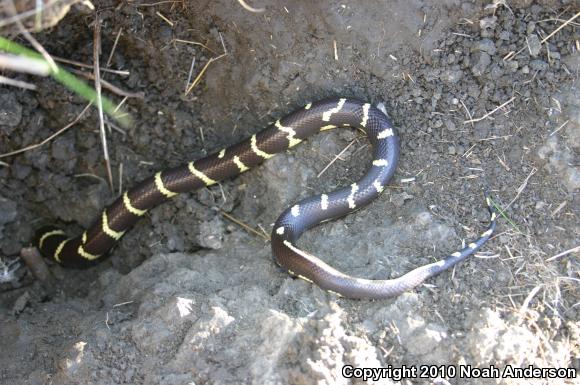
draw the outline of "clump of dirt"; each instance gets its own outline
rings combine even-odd
[[[245,138],[301,105],[326,96],[347,96],[383,104],[401,136],[401,158],[396,175],[385,193],[367,209],[315,229],[302,238],[299,245],[345,272],[371,278],[392,278],[460,249],[461,243],[477,237],[488,221],[483,194],[486,189],[503,212],[496,235],[478,255],[399,298],[382,301],[343,300],[279,271],[272,261],[268,242],[227,219],[233,217],[267,235],[278,214],[298,199],[352,183],[371,162],[367,140],[349,129],[320,135],[234,180],[175,199],[155,209],[126,236],[103,263],[83,272],[51,266],[59,283],[56,291],[47,289],[13,261],[40,225],[57,222],[73,233],[88,225],[113,197],[107,185],[95,112],[44,146],[0,159],[0,290],[0,342],[0,382],[7,383],[111,384],[256,383],[267,384],[352,383],[343,376],[343,367],[417,367],[430,364],[480,367],[575,367],[579,365],[578,299],[578,159],[580,118],[577,86],[579,33],[574,4],[566,1],[469,3],[404,1],[352,3],[299,1],[269,6],[264,13],[250,13],[236,2],[215,1],[138,4],[103,1],[96,4],[102,25],[103,62],[129,75],[103,73],[105,79],[124,91],[144,92],[144,99],[128,98],[124,103],[136,124],[126,131],[112,125],[106,134],[118,191],[160,170],[199,158]],[[49,80],[19,77],[38,86],[37,92],[0,88],[0,155],[37,143],[73,120],[84,107],[83,101]],[[92,18],[74,7],[59,25],[35,36],[52,55],[84,63],[92,62]],[[408,379],[418,383],[459,380],[448,370]],[[184,91],[198,73],[203,75],[190,93]],[[463,378],[461,383],[489,383],[489,379]],[[494,383],[518,383],[519,379],[496,378]]]

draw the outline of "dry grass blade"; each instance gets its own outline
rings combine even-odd
[[[136,4],[133,6],[140,7],[153,7],[164,4],[170,4],[179,3],[182,1],[170,0],[164,0],[166,1],[161,1],[152,3],[148,3]]]
[[[528,308],[530,303],[537,293],[542,289],[543,285],[538,285],[532,289],[525,299],[519,310],[520,315],[524,315]]]
[[[101,86],[118,95],[123,97],[143,99],[145,95],[142,91],[138,92],[134,92],[126,91],[101,78],[100,80]],[[95,76],[94,73],[90,73],[72,69],[70,69],[71,73],[78,74],[76,75],[82,76],[90,80],[95,80]]]
[[[0,75],[0,84],[16,87],[24,89],[32,90],[36,90],[38,88],[33,84],[5,77]]]
[[[49,65],[45,61],[11,54],[0,53],[0,69],[8,70],[16,72],[26,73],[39,76],[48,76],[52,71]]]
[[[530,173],[525,179],[522,184],[518,187],[516,196],[514,197],[510,203],[506,206],[504,210],[507,210],[519,197],[523,191],[526,187],[530,178],[536,173],[537,169],[533,168]]]
[[[188,95],[192,90],[201,80],[203,76],[203,75],[211,63],[212,63],[226,56],[227,56],[228,53],[224,42],[221,33],[219,33],[219,34],[223,49],[223,53],[221,55],[209,59],[200,72],[191,84],[187,89],[184,95]]]
[[[269,242],[270,241],[270,237],[265,235],[262,233],[256,230],[234,217],[221,210],[220,209],[220,213],[228,219],[242,227],[248,231],[260,237]]]
[[[341,155],[349,149],[357,140],[358,139],[354,139],[338,154],[323,168],[317,176],[318,179],[333,163],[335,163],[339,158],[340,160]]]
[[[463,101],[463,100],[459,99],[461,100],[459,100],[461,104],[466,112],[467,116],[469,117],[468,121],[470,121],[473,127],[473,117],[471,113]]]
[[[491,111],[487,113],[483,116],[479,118],[470,119],[463,122],[463,124],[478,122],[485,119],[493,114],[500,109],[504,107],[508,104],[515,100],[515,97],[512,97],[512,98],[505,102],[500,105]]]
[[[42,146],[54,139],[56,137],[60,135],[74,125],[79,122],[82,117],[92,104],[93,103],[88,103],[85,107],[75,119],[52,135],[38,143],[31,145],[25,147],[8,153],[0,154],[0,158],[8,157],[28,151],[29,151]]]
[[[569,19],[544,38],[540,43],[541,45],[563,28],[569,24],[579,16],[580,16],[580,11],[573,16],[573,17]]]
[[[95,14],[94,33],[94,45],[93,50],[94,64],[94,72],[96,96],[96,103],[98,108],[99,126],[101,137],[101,142],[103,150],[104,161],[106,167],[109,186],[112,193],[114,192],[112,172],[111,167],[108,150],[106,134],[104,123],[104,118],[101,94],[101,85],[99,60],[101,45],[100,31],[101,27],[100,21],[97,14]]]
[[[580,17],[580,12],[576,14],[571,18],[567,20],[552,32],[545,37],[545,38],[540,41],[540,45],[544,43],[550,38],[563,28],[568,25],[572,23],[579,15]],[[514,53],[510,52],[511,53],[502,60],[509,60],[513,59],[527,48],[528,48],[527,43],[526,46],[525,46],[518,51]]]
[[[243,0],[238,0],[238,1],[243,8],[251,12],[256,13],[260,13],[265,11],[265,8],[255,8],[249,5]]]
[[[207,62],[191,84],[187,89],[185,94],[188,95],[191,91],[201,80],[205,72],[209,66],[216,59],[212,58]]]
[[[570,120],[567,120],[562,124],[555,130],[548,135],[551,136],[552,136],[558,132],[568,124]]]
[[[52,72],[58,72],[58,67],[53,59],[44,48],[28,31],[24,26],[20,20],[16,18],[15,23],[19,31],[25,38],[43,57],[49,65]],[[15,17],[18,13],[14,4],[13,0],[6,0],[4,3],[10,13]]]
[[[219,54],[214,50],[213,50],[206,45],[202,43],[194,41],[192,41],[181,39],[174,39],[172,42],[182,43],[187,44],[200,46],[216,55]]]
[[[72,60],[59,57],[55,56],[52,57],[55,61],[64,63],[72,65],[83,68],[91,69],[95,68],[91,65]],[[111,73],[122,76],[129,76],[131,72],[124,70],[116,70],[108,68],[101,68],[101,73],[105,72],[110,73]]]
[[[196,59],[195,56],[193,56],[188,75],[188,78],[185,86],[184,93],[187,93],[187,90],[189,85],[191,81],[191,76],[192,78],[193,71],[195,64]]]
[[[112,48],[107,61],[106,66],[109,67],[110,67],[112,62],[114,53],[118,44],[120,37],[122,33],[122,28],[120,28],[117,34]]]
[[[575,246],[577,247],[572,248],[557,254],[550,258],[546,259],[546,262],[550,262],[560,258],[569,254],[579,252],[580,250],[580,246]]]

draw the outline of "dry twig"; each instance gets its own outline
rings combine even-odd
[[[354,139],[338,154],[323,168],[317,176],[318,179],[336,160],[340,159],[341,155],[357,141],[357,139]]]
[[[488,117],[493,114],[500,109],[504,107],[508,104],[515,100],[515,97],[510,98],[510,99],[486,114],[479,118],[470,119],[463,122],[464,124],[476,122],[486,119]]]
[[[89,109],[92,103],[88,103],[75,119],[52,135],[38,143],[31,145],[25,147],[8,153],[0,154],[0,158],[8,157],[34,149],[40,147],[49,142],[55,138],[80,121],[85,112]]]
[[[508,209],[518,198],[526,187],[529,180],[535,173],[538,170],[535,168],[533,168],[529,175],[528,175],[524,181],[519,187],[516,195],[512,200],[504,209],[504,211]]]

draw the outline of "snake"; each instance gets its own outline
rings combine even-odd
[[[490,217],[489,226],[478,238],[461,249],[435,262],[418,267],[397,278],[389,279],[369,279],[353,277],[336,269],[310,253],[299,248],[296,242],[304,232],[320,224],[346,215],[367,205],[382,193],[395,172],[400,154],[400,138],[385,112],[369,103],[349,98],[330,98],[305,105],[245,140],[200,159],[156,173],[122,194],[97,217],[93,224],[76,237],[69,238],[62,230],[52,226],[38,230],[36,244],[42,255],[65,267],[82,268],[91,266],[100,261],[131,227],[151,209],[179,194],[193,191],[245,172],[277,154],[286,151],[316,133],[344,126],[364,131],[373,148],[373,160],[360,180],[331,192],[319,194],[299,201],[284,211],[274,224],[271,235],[271,248],[275,263],[292,276],[301,278],[339,296],[358,299],[380,299],[394,297],[415,288],[428,279],[454,266],[476,252],[490,239],[496,228],[496,213],[489,195],[484,193]]]

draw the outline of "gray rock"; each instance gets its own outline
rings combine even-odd
[[[510,60],[506,62],[506,66],[510,69],[511,72],[516,72],[519,67],[519,63],[515,60]]]
[[[495,16],[489,16],[491,17],[486,17],[481,19],[480,22],[480,28],[483,30],[490,30],[494,29],[497,21],[497,17]]]
[[[536,34],[531,34],[531,35],[527,37],[527,43],[530,54],[533,57],[537,57],[539,54],[541,50],[541,45],[540,40]]]
[[[222,249],[222,244],[224,228],[223,223],[219,217],[214,217],[211,221],[201,222],[199,231],[198,240],[199,245],[206,248],[215,249]]]
[[[548,69],[549,65],[545,61],[537,59],[530,62],[530,68],[533,70],[538,71],[542,71]]]
[[[550,58],[553,60],[560,60],[561,58],[561,56],[559,52],[550,50]]]
[[[51,148],[52,152],[52,156],[56,159],[64,161],[71,159],[75,157],[76,152],[74,144],[74,138],[67,136],[62,136],[54,141]]]
[[[165,224],[164,229],[165,234],[167,238],[167,248],[171,251],[181,251],[185,250],[185,240],[183,236],[183,232],[176,225],[172,224]]]
[[[404,205],[405,201],[410,200],[414,198],[414,196],[404,192],[401,193],[393,194],[391,196],[391,202],[397,207],[401,207]]]
[[[463,71],[459,70],[445,70],[441,75],[441,80],[442,80],[448,83],[456,83],[463,78]]]
[[[506,41],[510,41],[509,40],[511,36],[510,32],[503,30],[505,31],[501,31],[499,35],[499,39]]]
[[[0,94],[0,129],[7,135],[11,134],[15,127],[20,123],[22,116],[22,105],[18,102],[13,94]]]
[[[457,128],[454,122],[448,119],[445,120],[445,125],[447,129],[451,131],[455,131]]]
[[[580,172],[573,166],[574,162],[574,157],[573,152],[569,150],[566,146],[561,144],[558,136],[554,135],[554,136],[549,137],[545,144],[536,151],[539,158],[548,161],[547,169],[558,174],[570,192],[574,192],[580,190]]]
[[[476,63],[472,68],[472,73],[476,76],[480,76],[484,74],[488,66],[490,65],[491,61],[490,55],[485,52],[481,52],[477,54],[476,53],[476,58],[475,63]]]
[[[17,203],[10,200],[1,196],[0,197],[0,226],[12,222],[16,219],[17,215]]]
[[[497,79],[503,75],[503,69],[499,65],[495,64],[491,67],[490,73],[490,77],[493,79]]]
[[[18,213],[17,210],[17,203],[1,196],[0,197],[0,240],[4,238],[3,232],[3,228],[5,224],[12,222],[16,219]],[[8,253],[8,250],[5,249],[5,246],[2,246],[4,252],[8,254],[12,254],[12,252]],[[19,242],[10,242],[14,247]]]
[[[31,167],[18,162],[14,162],[11,168],[11,174],[16,178],[20,180],[24,179],[29,175],[31,171]]]
[[[495,44],[492,40],[486,38],[481,40],[480,41],[478,45],[479,50],[487,53],[491,56],[492,56],[496,53],[496,49]]]

